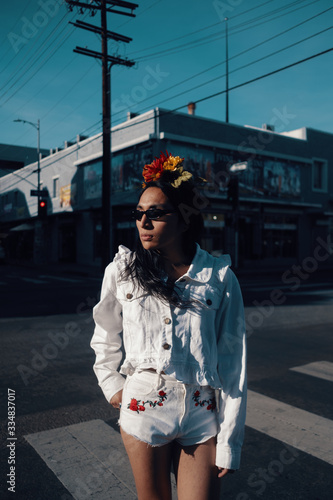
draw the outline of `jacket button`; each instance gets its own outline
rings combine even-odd
[[[171,323],[171,319],[169,318],[165,318],[164,322],[166,323],[164,324],[170,324]]]
[[[130,299],[134,296],[132,294],[128,293],[127,292],[126,298],[128,299]]]
[[[208,306],[212,305],[212,300],[211,299],[207,299],[206,301],[207,305],[210,305]]]
[[[167,350],[170,349],[171,346],[167,343],[166,343],[164,344],[163,345],[163,349]]]

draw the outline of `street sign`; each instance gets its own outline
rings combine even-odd
[[[35,190],[31,190],[30,193],[31,196],[35,196],[37,197],[39,196],[41,198],[48,198],[48,193],[47,191]]]

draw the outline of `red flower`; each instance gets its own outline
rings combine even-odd
[[[200,391],[197,390],[194,394],[194,398],[195,396],[196,398],[200,396]]]
[[[160,178],[162,173],[163,173],[163,165],[170,155],[166,150],[167,156],[162,152],[159,158],[156,157],[154,161],[150,164],[147,164],[144,166],[142,174],[146,183],[153,181],[154,181]]]
[[[200,403],[195,403],[195,406],[198,406],[199,404]]]
[[[210,404],[207,406],[207,410],[211,410],[212,408],[212,404]]]
[[[167,395],[166,394],[162,389],[160,392],[159,390],[159,396],[163,397]]]
[[[145,411],[145,407],[143,405],[139,405],[138,408],[139,411]]]
[[[137,401],[136,399],[132,399],[130,403],[129,409],[131,409],[133,411],[138,411],[138,406]]]
[[[163,403],[159,402],[158,404],[159,406],[163,406]]]

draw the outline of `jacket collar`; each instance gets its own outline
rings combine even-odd
[[[214,264],[214,257],[207,252],[201,249],[197,243],[196,246],[196,252],[192,262],[187,272],[184,276],[188,276],[191,280],[204,283],[208,282],[211,278]]]

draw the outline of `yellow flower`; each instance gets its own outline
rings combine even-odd
[[[182,171],[181,175],[173,182],[171,184],[173,187],[178,188],[183,181],[185,181],[189,180],[192,176],[192,175],[190,172],[186,171]]]
[[[163,166],[163,170],[174,170],[183,162],[183,158],[180,158],[178,155],[177,157],[169,156],[167,160],[164,162]]]

